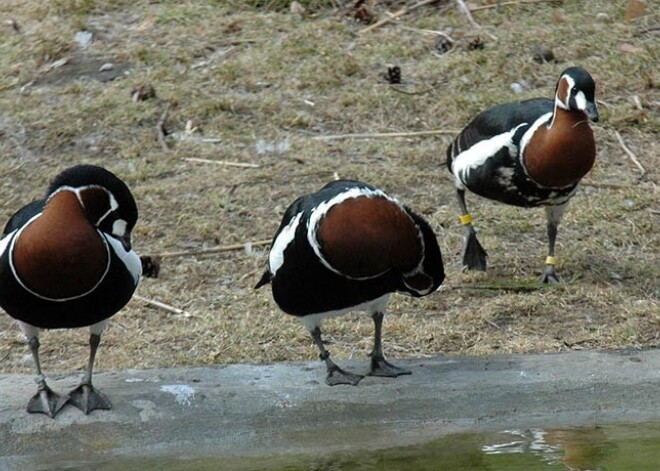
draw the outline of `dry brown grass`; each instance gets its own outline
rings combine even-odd
[[[657,9],[629,22],[623,19],[627,1],[570,1],[505,7],[475,13],[485,48],[470,51],[468,44],[478,34],[459,11],[439,5],[422,8],[366,35],[357,34],[365,27],[333,9],[319,9],[302,21],[286,9],[268,10],[234,6],[229,2],[9,1],[0,4],[0,17],[16,24],[0,23],[0,202],[0,219],[5,220],[19,207],[42,194],[49,180],[64,167],[83,162],[104,165],[126,179],[138,200],[141,216],[133,238],[138,251],[147,254],[271,238],[287,205],[298,195],[317,189],[334,176],[363,179],[384,189],[427,217],[438,235],[448,274],[444,288],[420,301],[394,295],[385,324],[385,350],[391,357],[557,351],[566,349],[657,346],[660,327],[658,237],[659,98]],[[590,69],[597,82],[602,120],[594,127],[600,153],[589,180],[627,185],[625,189],[582,187],[567,213],[559,234],[558,253],[565,283],[555,288],[537,289],[546,247],[543,211],[504,207],[470,196],[469,203],[492,267],[485,278],[461,274],[458,262],[463,232],[457,221],[452,181],[444,166],[444,152],[451,136],[317,141],[313,136],[342,133],[459,129],[480,109],[508,100],[551,95],[558,73],[570,63]],[[267,290],[251,290],[265,266],[265,250],[243,251],[165,260],[160,279],[143,279],[138,293],[185,309],[191,317],[174,315],[133,302],[113,320],[98,358],[99,370],[317,358],[315,349],[300,323],[278,311]],[[362,315],[349,315],[325,323],[334,357],[365,357],[371,347],[372,323]],[[56,331],[43,334],[44,369],[48,372],[82,369],[86,360],[86,333]],[[0,316],[0,372],[33,371],[24,340],[8,316]],[[168,103],[172,105],[165,127],[172,133],[194,128],[192,137],[221,138],[219,144],[169,139],[170,152],[162,151],[153,131]],[[443,84],[427,94],[407,95],[393,91],[383,78],[388,63],[400,65],[408,92]],[[97,61],[130,67],[130,75],[106,83],[95,79]],[[434,55],[436,37],[420,30],[441,30],[458,41],[452,53]],[[552,48],[560,62],[539,65],[530,59],[537,43]],[[641,183],[637,167],[626,157],[613,132],[617,131],[649,172]],[[188,157],[255,163],[260,168],[239,168],[189,162]],[[131,90],[145,83],[154,86],[158,98],[132,103]],[[84,50],[77,45],[73,35],[83,27],[94,33],[94,42]],[[511,82],[524,82],[529,88],[520,96],[510,91]],[[47,72],[48,65],[67,56],[71,63]],[[376,12],[383,16],[386,2],[376,2]]]

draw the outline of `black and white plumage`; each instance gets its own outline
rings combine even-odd
[[[140,259],[131,248],[131,232],[138,218],[136,203],[128,187],[112,173],[100,167],[80,164],[65,170],[53,180],[44,199],[32,202],[15,213],[6,225],[0,244],[0,306],[16,320],[28,340],[37,370],[38,393],[29,401],[28,411],[48,414],[52,418],[68,401],[87,413],[95,409],[107,409],[111,407],[106,397],[92,387],[92,373],[95,355],[108,319],[128,303],[136,289],[141,273]],[[87,326],[90,330],[90,356],[87,370],[80,386],[67,395],[58,395],[47,386],[39,361],[39,334],[41,329],[78,328]]]
[[[359,181],[342,180],[329,183],[318,192],[300,197],[289,206],[275,235],[269,255],[269,267],[256,288],[271,282],[273,297],[278,305],[284,312],[298,317],[309,331],[327,365],[327,384],[356,384],[363,377],[343,371],[330,359],[321,339],[321,324],[324,317],[340,315],[353,310],[366,310],[373,318],[375,325],[374,349],[371,354],[371,375],[396,377],[410,372],[388,363],[383,357],[381,341],[382,322],[390,293],[400,292],[417,297],[428,295],[436,290],[444,279],[442,257],[433,231],[422,218],[380,190]]]
[[[447,165],[454,177],[462,222],[466,228],[466,237],[463,249],[463,266],[467,269],[486,270],[486,254],[478,240],[465,204],[465,190],[496,201],[521,207],[545,207],[549,245],[544,282],[557,282],[554,253],[557,227],[570,199],[574,196],[580,179],[589,172],[595,161],[596,149],[593,134],[588,122],[599,120],[595,97],[595,82],[586,70],[578,67],[571,67],[563,71],[557,83],[554,100],[541,98],[496,106],[477,115],[461,132],[447,149]]]

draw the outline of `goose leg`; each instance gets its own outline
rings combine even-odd
[[[94,388],[92,384],[93,367],[97,350],[100,343],[100,334],[91,333],[89,341],[90,349],[90,354],[86,372],[80,384],[77,388],[70,392],[70,400],[72,404],[87,414],[96,409],[108,410],[112,407],[110,402],[104,394]]]
[[[310,331],[312,337],[320,352],[320,359],[326,363],[327,372],[326,383],[331,386],[343,384],[357,385],[363,376],[354,374],[346,371],[337,366],[330,358],[330,353],[326,350],[322,340],[320,327],[316,326],[313,330]]]
[[[465,200],[465,189],[457,189],[457,198],[461,214],[459,217],[461,222],[465,227],[465,237],[462,252],[462,262],[464,270],[473,270],[486,271],[487,267],[487,255],[477,238],[476,232],[472,224],[472,219],[466,207]]]
[[[38,392],[28,401],[27,411],[30,413],[42,413],[47,415],[52,418],[57,414],[68,401],[69,397],[65,395],[60,396],[49,388],[46,382],[45,377],[42,372],[38,353],[40,345],[38,337],[36,335],[29,337],[28,342],[33,358],[36,367],[37,373],[35,380],[38,386]]]
[[[382,349],[382,325],[384,314],[380,311],[375,311],[372,316],[375,326],[374,347],[371,353],[371,370],[369,375],[373,376],[392,377],[396,377],[403,375],[411,374],[411,371],[394,365],[385,360]]]
[[[555,270],[556,261],[555,254],[555,245],[558,228],[559,223],[568,204],[567,202],[563,205],[557,206],[549,206],[545,207],[547,222],[548,248],[548,254],[545,263],[546,263],[545,272],[542,279],[542,283],[552,284],[560,282],[560,279]]]

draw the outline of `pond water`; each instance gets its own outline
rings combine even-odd
[[[600,426],[546,430],[542,429],[508,430],[497,432],[470,433],[450,435],[425,444],[368,451],[357,451],[311,456],[278,456],[265,458],[185,457],[150,458],[146,459],[107,458],[98,461],[92,460],[42,464],[38,469],[113,471],[117,470],[164,471],[218,471],[396,471],[434,470],[469,471],[592,470],[640,471],[660,469],[660,422],[630,425]]]

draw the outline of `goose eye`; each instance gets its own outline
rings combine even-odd
[[[578,91],[576,87],[574,87],[572,88],[570,93],[573,95],[577,94],[577,90]]]

